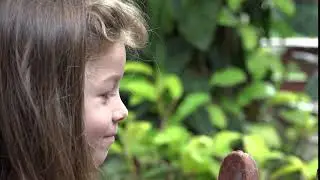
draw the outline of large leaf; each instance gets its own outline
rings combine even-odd
[[[270,99],[269,103],[273,105],[288,105],[293,106],[300,103],[309,103],[311,102],[310,97],[309,97],[304,94],[288,91],[279,91]]]
[[[160,180],[164,179],[167,175],[168,174],[173,173],[177,170],[171,166],[166,165],[168,164],[162,163],[157,165],[157,166],[150,168],[147,169],[149,170],[143,173],[142,174],[143,178],[140,179],[147,180]],[[132,179],[132,176],[131,178],[128,179]]]
[[[178,26],[179,30],[189,43],[193,44],[196,47],[201,50],[207,50],[213,39],[216,27],[218,14],[219,14],[219,10],[221,5],[221,0],[211,1],[213,0],[203,0],[199,1],[191,0],[186,1],[181,1],[180,7],[177,11],[178,15]]]
[[[171,144],[171,143],[176,144],[176,143],[186,141],[189,135],[187,131],[187,130],[180,126],[170,126],[165,129],[157,134],[154,138],[154,140],[153,140],[156,145],[160,145]]]
[[[173,75],[167,75],[165,78],[165,85],[169,91],[170,94],[173,99],[176,100],[180,98],[182,96],[183,92],[183,86],[181,81],[179,77],[175,75],[171,74]]]
[[[241,27],[240,26],[239,32],[240,30],[240,36],[241,34],[243,44],[245,49],[249,50],[249,51],[255,48],[258,44],[258,33],[255,27],[251,25],[245,25]]]
[[[232,151],[232,147],[231,146],[233,142],[240,139],[241,138],[241,134],[237,132],[229,131],[222,131],[214,135],[213,140],[214,145],[213,146],[213,154],[218,157],[223,158],[229,153]]]
[[[227,112],[232,114],[233,115],[239,116],[243,116],[243,114],[241,106],[238,105],[235,99],[236,98],[230,97],[222,97],[221,100],[221,105],[223,109]]]
[[[251,101],[256,100],[263,99],[271,97],[275,95],[276,91],[273,85],[269,83],[263,82],[257,82],[253,83],[244,88],[238,97],[238,103],[243,106],[249,104]]]
[[[181,160],[183,171],[189,173],[203,173],[208,172],[208,173],[212,171],[211,168],[216,162],[211,158],[212,154],[212,149],[213,145],[212,140],[210,137],[204,136],[197,136],[199,137],[194,137],[184,149],[182,153]]]
[[[151,145],[147,144],[147,143],[149,136],[150,138],[149,134],[151,130],[152,126],[149,122],[132,122],[128,123],[125,129],[120,133],[119,133],[121,137],[121,141],[123,142],[127,152],[131,155],[142,155],[147,151],[151,149],[150,147],[146,148]]]
[[[266,73],[270,70],[272,73],[272,80],[277,81],[278,81],[282,80],[284,71],[284,68],[279,57],[272,54],[270,49],[262,48],[260,48],[251,53],[246,63],[249,71],[252,76],[254,80],[260,80],[264,78],[265,78]]]
[[[284,77],[285,69],[280,56],[272,55],[274,54],[269,54],[268,58],[270,63],[270,67],[269,67],[272,72],[271,79],[275,82],[280,82],[282,81]]]
[[[306,164],[303,170],[304,176],[309,179],[315,178],[317,176],[318,164],[318,157],[316,157],[316,158],[312,160]]]
[[[153,72],[153,70],[151,66],[145,63],[132,61],[130,61],[126,63],[125,68],[125,72],[128,73],[143,73],[141,74],[152,76]]]
[[[273,4],[280,10],[284,13],[290,16],[294,15],[295,11],[295,5],[293,0],[272,0]]]
[[[247,61],[247,66],[250,73],[252,75],[254,80],[259,80],[263,79],[270,67],[270,64],[268,56],[264,50],[263,49],[259,49],[255,51],[250,55],[248,60]]]
[[[230,67],[223,70],[217,72],[212,75],[210,82],[210,84],[214,86],[227,87],[233,86],[244,82],[246,81],[246,76],[244,72],[240,69],[235,67]]]
[[[303,127],[307,129],[313,129],[313,128],[317,123],[317,121],[315,117],[309,112],[298,110],[283,110],[281,111],[280,112],[280,116],[285,120],[288,122],[298,126]]]
[[[276,171],[273,174],[272,172],[271,180],[275,180],[282,176],[293,173],[294,172],[301,171],[303,169],[304,165],[304,164],[300,159],[300,158],[294,156],[290,156],[289,158],[288,156],[288,164],[285,165],[281,167]]]
[[[248,127],[248,132],[251,134],[261,135],[268,146],[272,148],[280,148],[282,143],[281,144],[281,139],[278,133],[275,128],[271,125],[267,124],[255,124],[253,125]]]
[[[175,123],[179,122],[183,120],[187,117],[193,113],[200,107],[206,104],[210,101],[210,97],[208,93],[204,93],[200,92],[198,93],[193,93],[188,95],[181,103],[178,107],[177,111],[176,112],[173,116],[171,120],[171,123]]]
[[[136,106],[144,102],[144,98],[142,96],[131,94],[129,101],[129,105],[132,106]]]
[[[235,27],[239,22],[237,18],[230,10],[226,8],[222,8],[220,11],[218,22],[220,26],[221,25],[231,27]]]
[[[209,77],[208,76],[203,74],[204,75],[199,74],[199,72],[193,68],[194,69],[188,68],[182,72],[181,79],[183,80],[184,88],[185,92],[197,92],[200,90],[205,92],[210,91]],[[190,83],[191,82],[193,83]]]
[[[243,139],[246,152],[250,154],[258,163],[259,164],[263,164],[267,157],[270,151],[264,140],[261,136],[257,135],[245,135]]]
[[[182,36],[178,36],[170,38],[169,38],[165,40],[166,42],[167,53],[167,57],[164,62],[164,68],[168,74],[169,73],[180,74],[185,69],[188,64],[192,59],[192,52],[193,46],[186,41]]]
[[[149,82],[146,80],[141,79],[139,80],[125,80],[121,81],[120,87],[121,91],[132,93],[132,94],[137,95],[147,100],[154,102],[157,98],[156,90],[153,84]]]
[[[187,130],[181,126],[177,126],[173,125],[169,126],[168,126],[163,130],[155,134],[155,135],[153,139],[153,144],[155,144],[161,151],[161,156],[163,157],[167,157],[173,161],[180,159],[177,157],[180,153],[183,147],[187,144],[189,139],[190,139],[190,136]]]
[[[170,33],[172,30],[174,26],[173,21],[174,21],[173,16],[173,9],[172,5],[171,0],[149,0],[151,1],[146,1],[148,2],[149,10],[149,14],[151,18],[151,23],[153,27],[160,30],[159,32],[162,33]]]
[[[121,145],[117,142],[116,142],[112,144],[110,148],[108,153],[111,154],[116,153],[114,154],[118,154],[123,153],[123,149]]]
[[[212,105],[207,106],[207,110],[209,114],[210,119],[212,124],[217,127],[221,129],[223,129],[227,127],[227,120],[225,115],[222,109],[218,106],[214,104],[210,104]]]
[[[240,9],[242,4],[245,0],[228,0],[227,2],[229,7],[234,11],[238,11]]]
[[[278,36],[283,37],[289,37],[296,36],[296,32],[294,30],[289,24],[288,22],[283,19],[275,18],[273,18],[273,20],[271,24],[271,32],[273,36],[278,37]]]

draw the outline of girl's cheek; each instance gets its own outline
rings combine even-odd
[[[85,130],[86,134],[90,137],[104,136],[109,126],[109,124],[111,121],[111,114],[107,106],[100,105],[94,104],[91,105],[91,107],[88,103],[85,109],[84,119],[85,123]]]

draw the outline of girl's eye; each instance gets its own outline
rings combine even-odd
[[[107,92],[101,95],[101,97],[102,97],[104,102],[107,103],[110,98],[116,95],[116,93],[114,92]]]

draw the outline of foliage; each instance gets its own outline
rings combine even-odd
[[[259,167],[261,179],[315,179],[318,161],[317,153],[307,150],[315,148],[309,140],[317,131],[318,120],[309,107],[311,100],[306,94],[281,91],[278,86],[286,79],[288,72],[278,56],[269,49],[260,47],[259,40],[271,34],[292,35],[293,30],[277,16],[276,11],[292,16],[296,10],[292,0],[150,0],[143,2],[145,10],[150,18],[151,30],[150,44],[141,55],[142,61],[129,60],[126,65],[124,78],[121,82],[121,90],[130,111],[128,119],[120,125],[118,139],[109,152],[108,159],[102,169],[102,179],[120,180],[125,179],[182,180],[195,179],[204,180],[217,178],[221,161],[232,150],[241,149],[249,153],[256,160]],[[304,148],[305,152],[300,151],[299,147]],[[306,151],[311,156],[305,157]]]

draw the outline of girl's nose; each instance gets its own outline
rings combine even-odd
[[[125,119],[128,115],[128,110],[125,108],[121,110],[114,111],[112,117],[113,122],[119,122]]]

